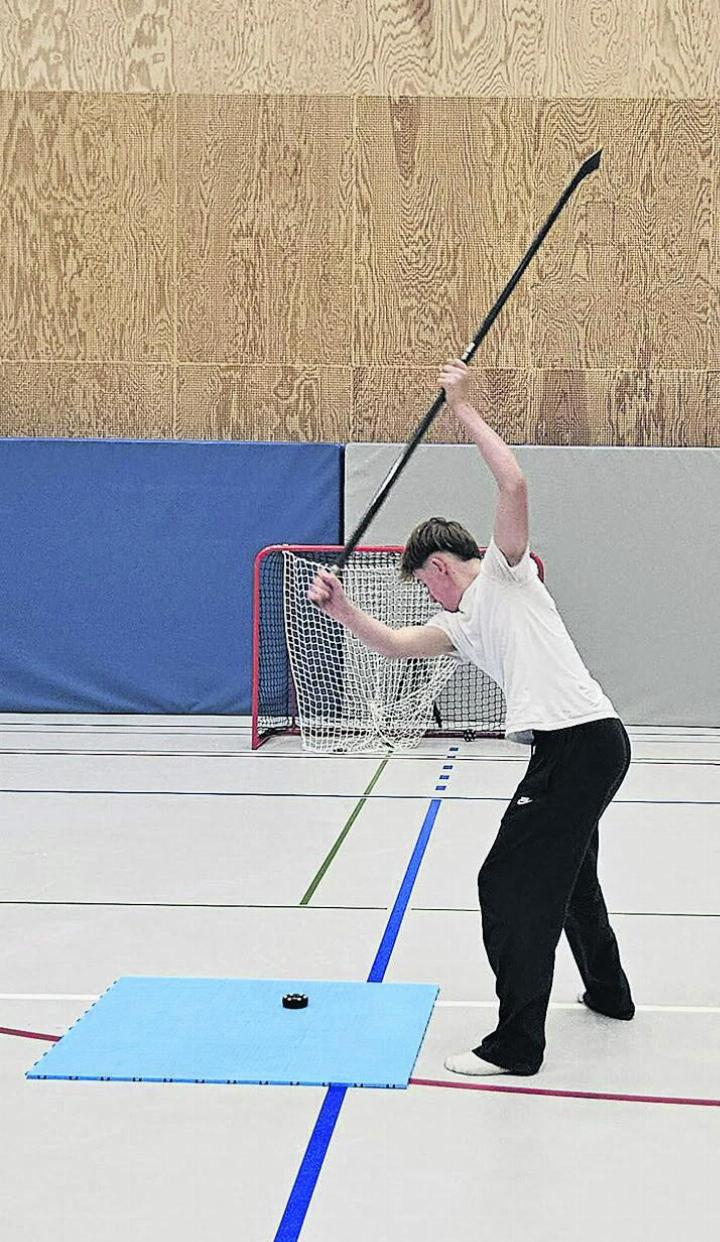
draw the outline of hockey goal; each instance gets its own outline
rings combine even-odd
[[[379,746],[412,745],[422,736],[503,737],[505,702],[500,687],[481,670],[452,658],[391,660],[371,652],[350,633],[307,600],[307,590],[318,565],[331,567],[340,545],[275,545],[262,549],[255,558],[253,590],[253,652],[252,745],[254,750],[273,735],[302,733],[304,748],[321,752],[370,750]],[[423,624],[438,608],[418,581],[403,582],[398,575],[403,547],[357,547],[341,574],[347,595],[366,611],[393,626]],[[542,578],[543,563],[532,554]]]

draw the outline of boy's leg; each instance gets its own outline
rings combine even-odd
[[[609,1016],[627,1020],[633,1017],[635,1010],[628,981],[621,964],[617,941],[609,921],[606,906],[597,875],[599,833],[596,825],[568,905],[564,929],[586,989],[586,999],[588,1006]]]
[[[621,785],[629,764],[629,744],[621,721],[609,720],[546,735],[502,821],[499,835],[481,870],[478,880],[486,951],[495,976],[500,1009],[497,1029],[474,1050],[477,1057],[519,1074],[534,1074],[542,1063],[545,1045],[544,1028],[554,969],[555,950],[565,922],[568,904],[599,817]],[[519,794],[530,799],[520,805]]]
[[[474,1051],[476,1056],[518,1074],[533,1074],[541,1067],[545,1046],[545,1022],[553,979],[555,952],[562,930],[567,899],[578,863],[553,841],[552,822],[544,808],[527,805],[504,819],[499,836],[480,872],[478,880],[484,946],[495,977],[499,1008],[497,1028]],[[560,845],[568,844],[565,836]]]

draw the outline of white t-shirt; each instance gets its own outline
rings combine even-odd
[[[462,596],[457,613],[442,610],[425,622],[447,632],[460,659],[483,669],[502,689],[506,702],[505,736],[511,741],[532,744],[532,729],[559,729],[618,715],[612,704],[586,668],[528,551],[517,565],[511,568],[493,538],[482,560],[480,572]]]

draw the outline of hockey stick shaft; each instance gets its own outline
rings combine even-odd
[[[526,269],[574,192],[584,179],[599,168],[602,151],[598,150],[581,165],[531,243],[527,251],[461,357],[466,364],[471,360],[520,280]],[[447,399],[442,389],[420,422],[400,457],[395,463],[377,491],[366,512],[346,543],[335,565],[338,570],[342,569],[358,544],[392,488]]]

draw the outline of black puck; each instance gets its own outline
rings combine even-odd
[[[288,994],[283,997],[282,1004],[285,1009],[302,1009],[308,1007],[308,999],[307,995],[299,994]]]

